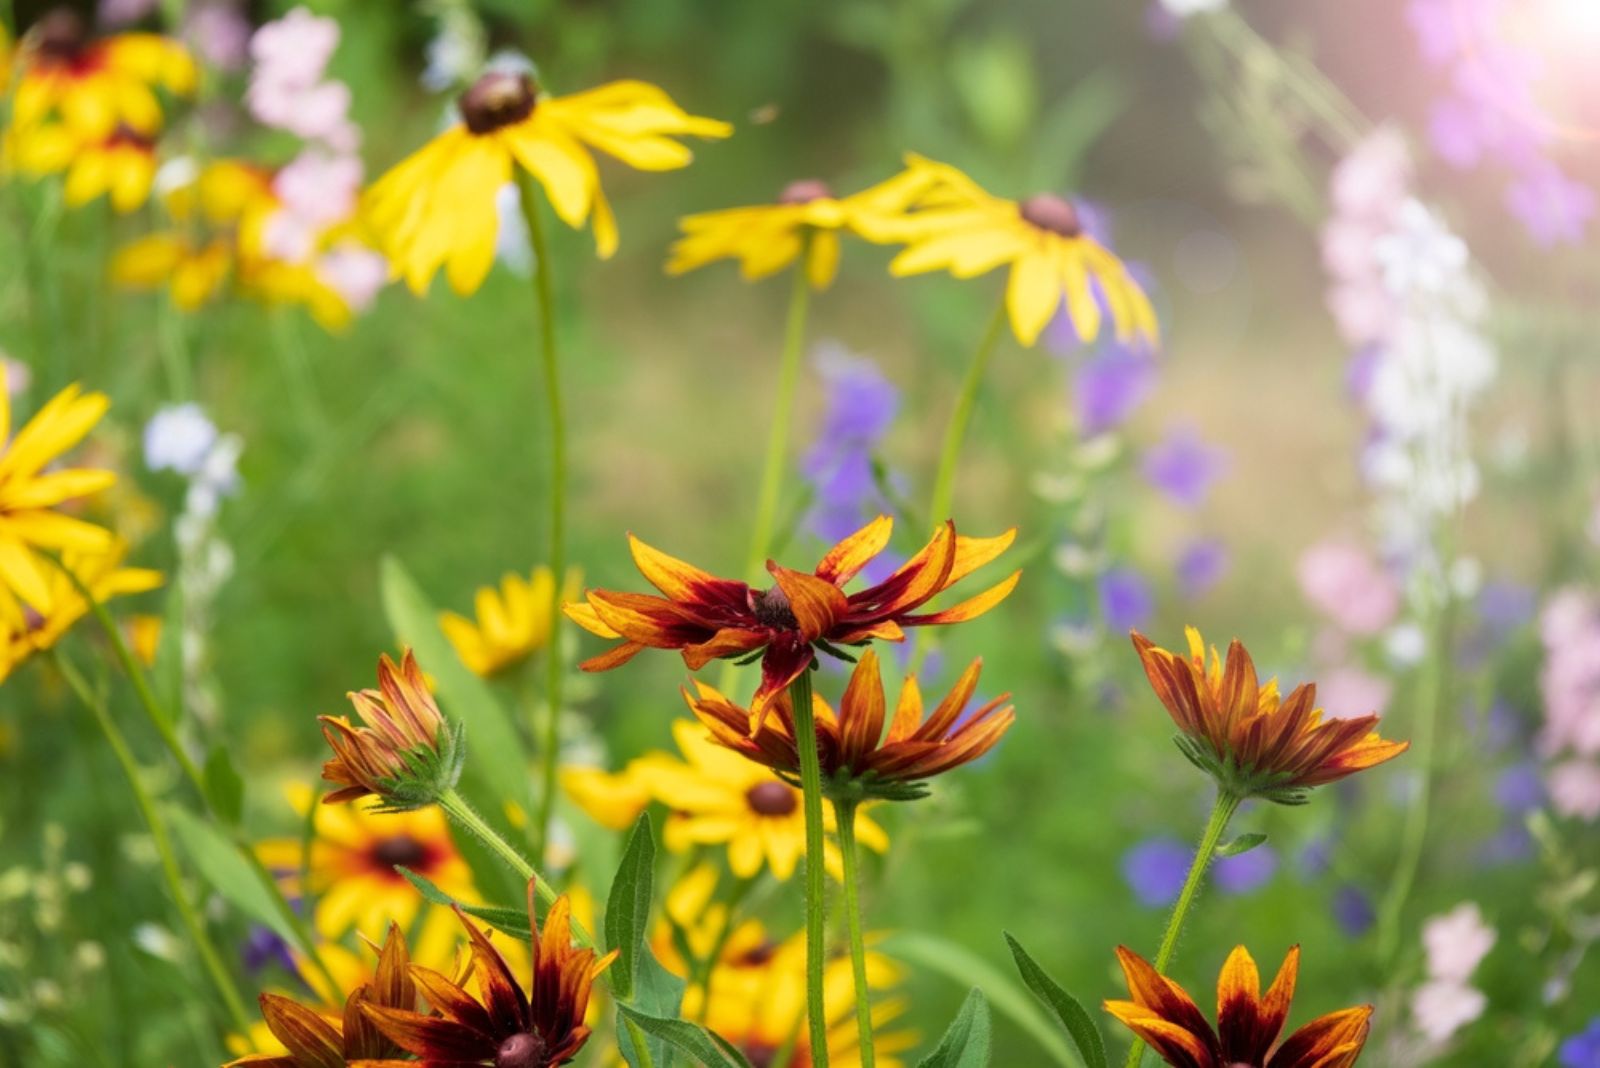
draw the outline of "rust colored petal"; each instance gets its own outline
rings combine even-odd
[[[853,672],[841,701],[840,741],[842,761],[848,766],[854,766],[879,743],[886,713],[886,701],[876,654],[869,648],[861,657]]]
[[[259,998],[262,1015],[269,1030],[285,1047],[301,1068],[344,1068],[345,1062],[341,1033],[319,1014],[289,998],[264,992]]]
[[[811,642],[828,634],[848,609],[848,602],[843,592],[832,583],[812,575],[786,568],[769,560],[767,566],[785,597],[804,641]]]
[[[815,571],[816,577],[836,586],[843,587],[888,546],[894,521],[890,517],[881,515],[839,542],[825,554]]]
[[[1266,1063],[1266,1068],[1345,1068],[1354,1063],[1365,1043],[1369,1031],[1372,1006],[1368,1005],[1348,1009],[1326,1015],[1310,1022],[1292,1034]]]

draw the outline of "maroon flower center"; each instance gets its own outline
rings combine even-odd
[[[534,1033],[523,1032],[513,1035],[500,1044],[496,1052],[494,1063],[495,1068],[546,1068],[547,1063],[546,1046],[542,1037]]]
[[[795,791],[784,783],[773,781],[766,781],[751,787],[746,794],[747,801],[753,811],[764,816],[778,817],[790,815],[799,807]]]
[[[44,616],[31,606],[23,605],[24,630],[30,633],[42,629],[46,621]]]
[[[489,72],[480,77],[459,99],[459,110],[469,131],[477,135],[484,135],[526,119],[534,110],[538,88],[531,78],[525,74],[506,72]]]
[[[753,1068],[768,1068],[775,1063],[780,1048],[757,1041],[744,1046],[743,1051],[747,1060]]]
[[[737,959],[736,963],[741,966],[750,967],[758,967],[766,964],[774,958],[779,947],[776,942],[766,940],[747,951]]]
[[[372,848],[371,855],[374,863],[387,868],[402,866],[414,869],[420,867],[429,859],[430,849],[426,844],[411,836],[402,834],[379,839]]]
[[[777,630],[793,630],[798,628],[798,622],[791,609],[788,597],[779,586],[775,586],[767,590],[749,595],[749,605],[758,622],[766,627]]]
[[[1020,202],[1020,213],[1023,220],[1041,230],[1069,238],[1081,236],[1083,231],[1080,217],[1073,205],[1063,198],[1050,194],[1038,194]]]
[[[820,199],[831,199],[833,195],[831,188],[824,182],[818,179],[806,179],[793,182],[786,186],[778,197],[778,203],[784,205],[801,205]]]
[[[62,64],[71,64],[81,56],[86,43],[86,29],[83,19],[74,11],[65,7],[53,9],[34,24],[29,34],[34,50],[42,57]]]

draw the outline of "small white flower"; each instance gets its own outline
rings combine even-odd
[[[1427,651],[1427,638],[1421,627],[1411,621],[1391,627],[1384,635],[1383,644],[1385,652],[1391,662],[1397,666],[1413,666],[1421,662]]]
[[[171,470],[190,478],[201,470],[218,439],[218,430],[197,403],[186,403],[161,409],[149,421],[144,428],[143,443],[146,464],[152,471]]]
[[[1411,1007],[1414,1022],[1421,1033],[1435,1043],[1442,1043],[1482,1015],[1487,1003],[1486,995],[1471,986],[1446,980],[1437,980],[1426,983],[1412,994]]]
[[[1424,925],[1422,939],[1426,953],[1428,974],[1432,979],[1465,983],[1497,941],[1497,932],[1485,922],[1477,903],[1465,902],[1449,912],[1431,918]]]

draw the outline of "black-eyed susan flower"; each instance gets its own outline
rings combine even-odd
[[[1098,336],[1106,313],[1119,340],[1156,342],[1158,327],[1151,303],[1117,256],[1085,231],[1081,217],[1070,201],[1053,194],[1039,194],[1020,201],[993,196],[956,168],[912,154],[906,158],[906,171],[883,185],[880,195],[907,201],[907,210],[895,217],[877,220],[861,231],[869,240],[905,245],[889,266],[895,277],[945,269],[958,278],[973,278],[1007,264],[1011,268],[1005,299],[1012,330],[1022,344],[1031,346],[1064,303],[1079,337],[1087,343]]]
[[[101,552],[65,551],[61,554],[61,567],[50,566],[45,577],[50,608],[42,612],[11,598],[0,598],[0,640],[4,640],[7,649],[0,656],[0,680],[33,654],[53,647],[68,630],[92,610],[90,603],[78,589],[80,582],[97,604],[118,596],[135,594],[157,588],[164,581],[161,573],[150,569],[122,567],[127,545],[114,539],[109,548]],[[75,584],[63,569],[69,569],[77,580]]]
[[[531,965],[526,991],[501,953],[458,907],[457,913],[472,942],[471,969],[476,973],[478,996],[443,974],[414,964],[409,974],[433,1010],[429,1015],[368,1002],[362,1010],[383,1034],[427,1064],[450,1065],[494,1064],[499,1068],[548,1068],[569,1062],[586,1043],[591,1030],[584,1022],[593,983],[615,959],[617,950],[599,958],[593,950],[573,946],[570,902],[564,894],[551,905],[541,931],[534,910],[534,886],[528,888]]]
[[[328,940],[340,939],[353,929],[370,938],[378,937],[386,923],[397,922],[410,931],[425,903],[395,867],[401,866],[424,876],[456,900],[473,903],[479,900],[470,869],[456,847],[445,815],[437,807],[390,814],[355,805],[319,805],[309,814],[314,798],[310,787],[297,783],[286,790],[290,804],[299,816],[313,820],[308,853],[300,837],[267,840],[256,845],[257,855],[269,870],[294,883],[304,870],[308,884],[291,889],[316,901],[311,917],[317,931]]]
[[[729,124],[688,114],[657,87],[638,81],[621,81],[564,97],[543,93],[528,74],[493,71],[482,76],[459,100],[460,121],[388,172],[367,192],[365,216],[396,273],[419,294],[442,266],[454,291],[464,295],[477,290],[494,261],[498,230],[497,194],[519,168],[539,180],[558,218],[575,229],[591,223],[600,257],[614,253],[619,235],[590,150],[597,150],[642,170],[670,170],[688,165],[693,154],[673,137],[722,138],[732,133]]]
[[[765,926],[753,916],[735,920],[733,907],[726,901],[718,899],[716,892],[721,875],[716,864],[705,862],[697,865],[674,882],[665,895],[662,914],[652,932],[651,947],[659,963],[670,972],[686,979],[695,979],[694,968],[715,954],[717,963],[738,961],[771,948]],[[685,1012],[693,1016],[697,998],[703,999],[703,989],[697,987],[685,992]]]
[[[840,235],[899,211],[904,205],[898,187],[881,186],[839,198],[824,181],[809,179],[793,182],[782,191],[774,203],[692,214],[680,220],[681,238],[673,245],[666,269],[672,275],[682,274],[721,259],[736,259],[747,282],[768,278],[804,255],[803,269],[812,288],[825,289],[835,277],[840,254]]]
[[[372,1006],[391,1011],[414,1011],[417,1007],[417,989],[403,936],[398,924],[390,924],[372,980],[351,988],[340,1015],[330,1016],[286,996],[263,993],[259,1000],[265,1027],[283,1048],[283,1053],[252,1053],[229,1062],[224,1068],[338,1068],[343,1065],[397,1059],[404,1050],[375,1027],[361,1007]]]
[[[70,207],[80,207],[106,196],[117,213],[127,214],[144,205],[149,198],[157,168],[154,138],[123,125],[104,136],[82,137],[64,123],[48,123],[30,132],[16,147],[16,163],[20,171],[35,178],[64,172],[63,201]]]
[[[498,589],[484,586],[477,591],[474,604],[475,621],[454,612],[441,612],[439,624],[464,664],[476,674],[486,677],[496,675],[522,662],[549,645],[553,598],[563,602],[578,596],[581,589],[581,573],[570,569],[561,590],[557,590],[550,568],[536,567],[529,578],[516,574],[505,574]]]
[[[860,657],[836,713],[820,695],[813,698],[819,757],[826,788],[838,796],[910,799],[926,794],[925,780],[987,754],[1016,718],[1005,693],[968,712],[981,670],[981,661],[975,660],[928,717],[915,676],[906,677],[893,716],[889,717],[877,656],[870,648]],[[790,778],[801,773],[789,695],[781,693],[772,704],[773,712],[752,735],[749,730],[750,714],[709,685],[696,682],[697,693],[683,692],[686,702],[718,744]]]
[[[23,136],[53,119],[64,123],[77,136],[90,140],[108,138],[121,126],[148,137],[157,134],[164,120],[157,89],[184,97],[194,92],[198,74],[194,59],[179,41],[153,34],[133,32],[91,41],[80,16],[62,7],[44,16],[24,35],[16,51],[16,85],[11,101],[11,132]]]
[[[1270,988],[1262,995],[1258,967],[1243,945],[1231,952],[1218,981],[1218,1016],[1215,1030],[1197,1005],[1178,984],[1160,975],[1148,962],[1123,946],[1117,950],[1132,1000],[1107,1000],[1104,1008],[1152,1047],[1168,1064],[1182,1068],[1348,1068],[1357,1061],[1368,1035],[1372,1006],[1345,1009],[1316,1018],[1279,1043],[1295,991],[1300,948],[1292,947]]]
[[[1251,658],[1239,640],[1230,643],[1225,664],[1213,647],[1208,664],[1200,632],[1187,628],[1188,656],[1162,650],[1136,631],[1131,635],[1152,688],[1181,732],[1176,741],[1188,759],[1214,778],[1222,792],[1234,798],[1257,797],[1288,804],[1302,803],[1308,790],[1388,761],[1405,752],[1410,743],[1383,740],[1375,730],[1378,715],[1326,719],[1315,705],[1316,685],[1304,683],[1281,700],[1276,678],[1260,684]]]
[[[338,787],[323,799],[325,804],[336,804],[373,794],[381,811],[404,812],[434,804],[458,782],[465,749],[460,728],[444,720],[413,654],[408,648],[398,666],[384,653],[378,667],[379,689],[352,692],[347,695],[366,727],[353,727],[345,717],[319,716],[325,738],[336,756],[323,765],[322,778]]]
[[[640,814],[652,801],[649,785],[640,774],[636,762],[618,773],[611,773],[597,767],[571,766],[561,768],[559,776],[560,785],[569,798],[599,824],[613,830],[626,830],[634,824]]]
[[[107,470],[51,467],[59,457],[83,439],[109,408],[109,399],[100,392],[85,393],[75,384],[59,392],[12,437],[9,394],[0,388],[0,602],[15,597],[38,612],[49,613],[53,604],[48,570],[53,566],[37,557],[38,550],[106,554],[113,546],[113,536],[105,529],[58,510],[61,505],[107,489],[116,481],[114,473]]]
[[[767,562],[776,584],[762,591],[741,582],[716,577],[661,552],[630,536],[633,559],[645,577],[664,597],[588,589],[585,602],[565,605],[568,616],[596,636],[623,639],[620,645],[579,665],[586,671],[606,671],[625,663],[645,648],[677,649],[691,671],[713,660],[761,655],[763,676],[751,706],[753,731],[771,700],[814,662],[816,649],[837,654],[840,646],[864,645],[874,640],[902,641],[905,627],[951,624],[976,618],[1003,600],[1016,585],[1020,571],[974,597],[944,610],[918,613],[929,600],[1002,553],[1014,540],[1015,529],[990,539],[961,537],[949,521],[939,527],[927,545],[887,579],[849,595],[843,589],[889,542],[893,520],[882,515],[833,547],[811,574]]]
[[[629,771],[647,785],[652,797],[671,810],[663,831],[663,841],[673,852],[684,852],[695,846],[725,845],[730,869],[741,878],[753,877],[766,868],[779,880],[790,879],[805,851],[805,828],[801,791],[766,768],[746,760],[711,741],[698,723],[681,719],[673,723],[673,735],[683,759],[664,753],[646,754],[631,765]],[[889,843],[881,827],[863,815],[857,817],[856,830],[861,843],[882,853]],[[831,841],[825,845],[824,865],[837,878],[842,878],[842,857]],[[824,813],[825,828],[834,827],[832,808]]]

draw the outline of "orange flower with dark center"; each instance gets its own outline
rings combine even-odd
[[[1304,803],[1308,789],[1329,783],[1399,756],[1410,743],[1383,740],[1374,729],[1379,717],[1375,714],[1346,718],[1324,719],[1322,710],[1315,708],[1316,685],[1302,684],[1281,700],[1276,679],[1260,684],[1250,656],[1238,639],[1230,643],[1225,664],[1213,647],[1208,665],[1200,632],[1188,627],[1188,657],[1158,647],[1136,631],[1131,636],[1152,687],[1182,733],[1176,742],[1190,760],[1213,777],[1224,791],[1238,798],[1258,797],[1286,804]]]
[[[814,662],[816,649],[849,659],[838,647],[864,645],[876,639],[902,642],[906,627],[956,623],[978,617],[1005,598],[1017,583],[1020,571],[982,593],[947,609],[919,614],[916,609],[1004,551],[1014,541],[1015,529],[993,538],[958,537],[953,522],[944,523],[920,552],[884,581],[848,595],[843,588],[888,545],[893,520],[882,515],[832,548],[811,574],[767,563],[776,584],[762,591],[738,581],[715,577],[629,536],[634,562],[662,596],[589,589],[585,602],[563,606],[570,618],[597,636],[623,639],[622,643],[580,665],[586,671],[605,671],[627,662],[645,648],[677,649],[691,671],[715,659],[761,655],[762,679],[751,705],[752,727],[759,726],[769,702]]]
[[[366,1005],[365,1013],[383,1034],[426,1064],[471,1065],[488,1063],[500,1068],[545,1068],[566,1063],[578,1053],[591,1032],[583,1023],[593,982],[617,956],[616,950],[597,960],[594,950],[576,948],[571,943],[570,904],[565,894],[553,902],[541,934],[534,912],[534,887],[531,881],[528,890],[532,967],[528,992],[519,985],[502,955],[457,906],[456,911],[471,940],[471,970],[476,973],[480,997],[475,997],[462,986],[439,972],[414,964],[409,973],[433,1010],[433,1016],[376,1004]]]
[[[1014,722],[1014,712],[1005,693],[962,717],[977,687],[982,660],[974,660],[954,687],[925,719],[923,698],[914,676],[907,676],[885,737],[887,705],[877,657],[870,649],[863,654],[846,688],[837,714],[819,695],[813,698],[820,762],[826,788],[835,794],[901,800],[915,799],[927,793],[922,781],[969,762],[987,753]],[[798,776],[799,762],[791,704],[785,692],[772,701],[773,714],[752,733],[748,730],[751,714],[708,685],[697,683],[698,695],[683,691],[686,702],[718,743],[784,775]]]
[[[1218,1017],[1215,1031],[1191,997],[1176,983],[1160,975],[1148,962],[1123,946],[1117,950],[1132,1000],[1106,1000],[1104,1008],[1138,1035],[1169,1064],[1181,1068],[1348,1068],[1357,1061],[1367,1038],[1373,1006],[1352,1007],[1317,1018],[1274,1047],[1286,1023],[1295,991],[1300,947],[1292,947],[1270,988],[1262,996],[1257,965],[1242,944],[1231,953],[1218,980]]]
[[[398,1057],[404,1050],[378,1030],[362,1010],[362,1006],[377,1006],[392,1010],[415,1010],[417,986],[411,977],[407,949],[398,924],[391,924],[372,980],[353,989],[345,1003],[342,1020],[331,1019],[293,999],[265,992],[258,998],[267,1028],[288,1052],[281,1054],[252,1054],[229,1063],[225,1068],[322,1068]]]
[[[322,800],[330,805],[372,794],[378,798],[384,811],[406,811],[432,804],[458,780],[464,753],[459,729],[446,722],[411,651],[407,650],[399,667],[385,653],[379,661],[379,690],[368,689],[347,695],[367,727],[353,727],[345,717],[320,716],[324,737],[336,755],[323,765],[322,778],[339,786]]]

